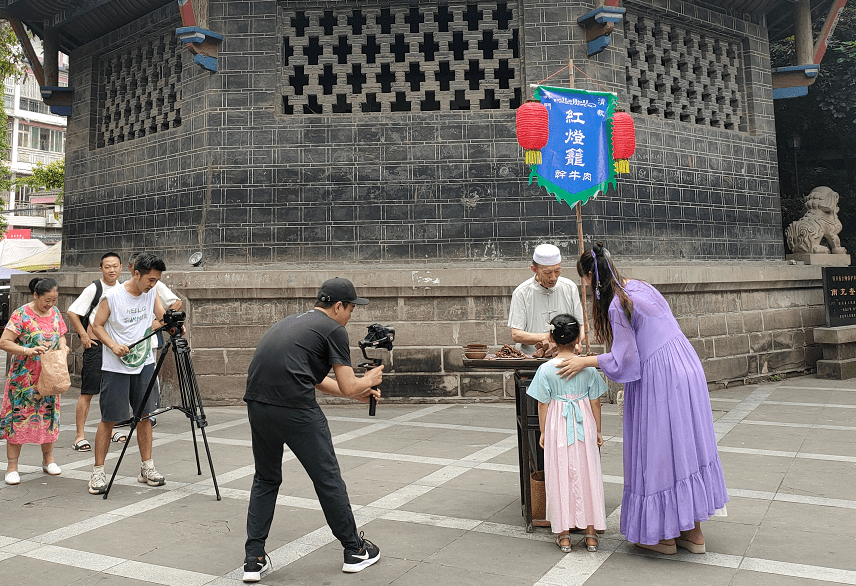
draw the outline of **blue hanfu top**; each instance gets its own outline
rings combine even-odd
[[[570,379],[562,379],[556,366],[562,359],[555,358],[539,367],[527,390],[527,394],[542,403],[548,403],[553,399],[564,403],[562,413],[567,422],[567,445],[572,445],[577,438],[584,443],[583,415],[579,403],[585,399],[597,399],[607,391],[607,385],[599,372],[594,367],[588,367],[582,370]]]

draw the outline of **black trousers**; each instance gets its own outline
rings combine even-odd
[[[350,503],[334,450],[327,420],[320,408],[306,409],[294,409],[248,400],[247,405],[252,438],[255,472],[248,506],[246,555],[259,557],[265,555],[265,544],[273,519],[278,490],[282,482],[282,470],[283,444],[287,445],[307,472],[312,481],[327,522],[334,535],[346,550],[359,550],[361,544]]]

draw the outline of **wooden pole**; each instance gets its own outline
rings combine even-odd
[[[587,313],[587,295],[585,282],[581,278],[580,288],[581,296],[581,300],[583,308],[583,325],[585,333],[585,352],[589,353],[590,349],[589,332],[589,327]],[[579,254],[581,257],[585,250],[583,239],[583,231],[582,220],[581,203],[578,201],[575,206],[579,249]],[[570,87],[574,87],[573,63],[571,59],[568,64]]]

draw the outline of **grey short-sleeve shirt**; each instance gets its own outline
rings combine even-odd
[[[560,276],[557,283],[553,288],[548,289],[536,282],[534,276],[517,287],[513,293],[509,314],[508,327],[532,333],[545,333],[550,320],[557,315],[564,313],[574,315],[579,322],[583,324],[583,309],[581,304],[577,285],[572,281]],[[534,346],[518,344],[518,348],[528,355],[535,351]]]

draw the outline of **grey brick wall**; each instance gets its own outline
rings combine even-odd
[[[172,4],[73,53],[70,84],[77,88],[68,130],[63,262],[66,267],[93,267],[106,248],[125,253],[142,249],[160,250],[169,264],[182,266],[191,251],[204,250],[210,266],[249,263],[456,261],[526,258],[537,241],[552,240],[571,253],[577,249],[575,219],[570,208],[528,184],[515,134],[515,113],[512,109],[307,115],[286,114],[283,101],[281,11],[300,2],[209,2],[208,27],[224,34],[216,75],[196,67],[187,51],[181,49],[181,126],[100,148],[95,137],[99,117],[104,59],[153,35],[179,27],[177,11]],[[724,14],[692,2],[626,1],[627,9],[735,40],[741,46],[746,125],[735,130],[685,123],[642,112],[635,113],[638,151],[619,187],[585,205],[583,227],[587,239],[605,238],[617,254],[646,258],[782,258],[782,244],[767,37],[762,24],[744,16]],[[515,83],[526,90],[572,61],[592,79],[576,72],[575,87],[613,90],[627,108],[628,47],[622,27],[616,27],[611,47],[591,60],[585,56],[584,32],[575,21],[595,3],[526,1],[518,4],[522,69]],[[338,3],[312,3],[312,7],[333,9]],[[566,71],[549,81],[567,84]]]

